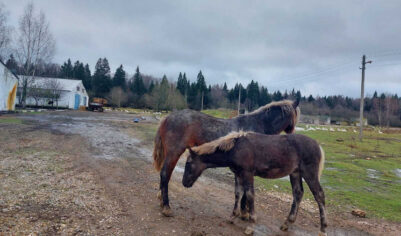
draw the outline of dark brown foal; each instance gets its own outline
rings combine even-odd
[[[290,212],[281,229],[286,231],[291,223],[295,222],[300,203],[304,192],[303,187],[302,178],[307,183],[319,207],[321,224],[320,229],[320,235],[325,235],[327,225],[325,209],[325,197],[319,181],[324,165],[324,153],[322,149],[315,140],[303,135],[294,134],[284,135],[266,135],[250,132],[234,132],[226,136],[205,144],[189,149],[189,153],[182,182],[185,187],[191,187],[204,170],[208,168],[224,167],[228,167],[235,173],[235,200],[233,213],[234,217],[240,215],[238,208],[238,201],[242,194],[241,205],[241,218],[247,220],[256,221],[256,217],[254,211],[254,176],[274,179],[283,177],[289,175],[292,187],[293,197],[293,201]]]

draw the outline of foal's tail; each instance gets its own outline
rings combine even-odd
[[[162,139],[160,133],[160,129],[163,124],[163,120],[158,130],[157,131],[154,141],[154,145],[153,156],[154,162],[153,164],[156,170],[159,171],[160,171],[165,159],[164,152],[163,144],[162,143]]]
[[[322,174],[323,168],[324,170],[325,154],[323,148],[320,146],[319,145],[320,149],[320,153],[321,152],[319,165],[318,174],[318,178],[320,182],[320,178]]]

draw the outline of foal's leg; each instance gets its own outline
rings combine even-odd
[[[290,180],[292,187],[293,201],[289,215],[284,223],[280,228],[280,229],[284,231],[288,230],[288,228],[289,224],[294,223],[296,219],[300,203],[302,199],[304,191],[303,188],[302,181],[302,177],[301,177],[299,172],[295,172],[297,173],[292,173],[290,176]]]
[[[320,221],[321,225],[319,235],[326,235],[326,229],[327,225],[325,209],[325,195],[321,186],[318,179],[318,174],[311,176],[305,176],[304,178],[313,194],[316,201],[319,207],[320,217]]]
[[[242,179],[244,191],[244,195],[241,200],[241,211],[243,215],[245,220],[249,217],[249,221],[255,222],[257,217],[255,216],[254,203],[254,199],[255,191],[253,185],[253,173],[245,173]],[[246,213],[244,216],[243,205],[243,201],[244,203],[244,209]],[[246,206],[248,206],[248,212],[246,212]]]
[[[238,208],[238,204],[240,196],[243,191],[242,184],[241,185],[240,180],[238,176],[239,175],[235,175],[235,202],[233,211],[232,215],[235,217],[238,217],[240,214],[240,212]]]
[[[181,154],[184,152],[185,148],[181,149],[175,149],[174,151],[170,151],[166,152],[166,158],[164,162],[163,166],[160,172],[160,182],[161,200],[162,214],[165,216],[170,216],[172,215],[170,206],[169,205],[168,188],[168,184],[170,180],[173,171],[179,159]]]

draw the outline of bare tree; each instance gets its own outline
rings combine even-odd
[[[43,81],[43,85],[42,86],[44,90],[45,88],[46,93],[45,97],[46,97],[53,102],[52,104],[54,104],[54,101],[56,101],[56,106],[58,109],[58,101],[60,98],[64,88],[58,80],[50,78],[48,78]]]
[[[127,98],[127,94],[119,87],[113,87],[109,95],[109,98],[108,98],[111,102],[112,104],[118,107],[121,107],[121,104],[126,102],[128,97]]]
[[[3,58],[8,52],[11,39],[12,27],[7,24],[8,17],[8,13],[5,10],[4,3],[3,5],[0,1],[0,59],[4,59]]]
[[[44,89],[38,84],[35,83],[29,86],[28,85],[27,92],[27,97],[35,100],[35,105],[37,106],[39,105],[39,101],[45,97],[46,95],[46,93]]]
[[[21,102],[24,107],[25,105],[28,83],[28,76],[35,78],[36,67],[39,62],[45,62],[51,59],[54,54],[55,48],[55,41],[50,31],[48,23],[43,12],[41,12],[37,15],[35,15],[34,7],[33,3],[29,3],[26,7],[24,12],[19,22],[19,36],[16,42],[15,54],[22,68],[22,73],[25,75],[20,83],[22,88]]]

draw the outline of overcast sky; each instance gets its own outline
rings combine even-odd
[[[65,1],[40,0],[34,1],[36,10],[44,10],[57,43],[57,50],[53,61],[61,64],[68,58],[90,64],[92,72],[98,57],[107,57],[113,73],[118,65],[123,64],[127,72],[132,74],[138,64],[142,73],[160,77],[165,74],[172,80],[176,80],[179,72],[186,72],[189,79],[194,81],[198,72],[202,70],[207,82],[211,84],[228,82],[229,87],[238,82],[246,84],[253,79],[272,90],[300,89],[303,94],[324,95],[340,94],[355,97],[360,96],[360,63],[362,54],[366,54],[369,60],[373,60],[373,65],[367,65],[366,78],[366,94],[373,94],[374,90],[401,94],[401,0],[372,1],[301,1],[263,1],[217,1],[177,1],[85,1],[71,0]],[[17,29],[18,21],[28,0],[1,0],[9,13],[9,22]]]

